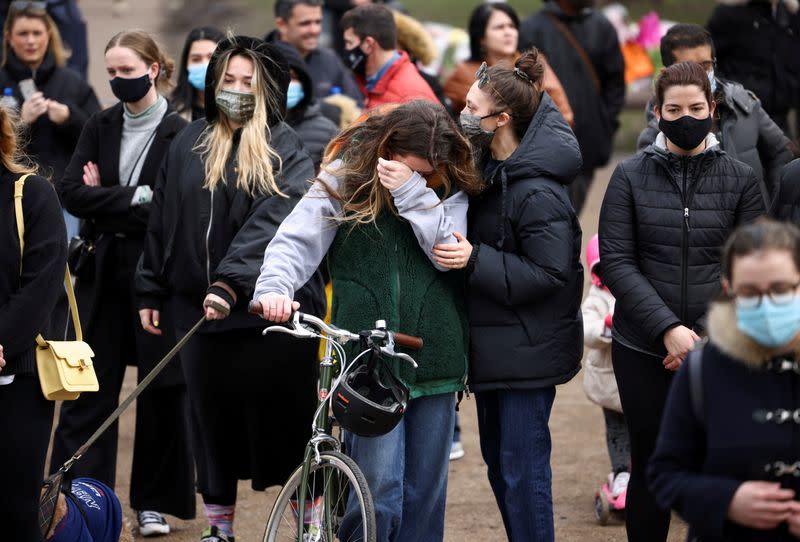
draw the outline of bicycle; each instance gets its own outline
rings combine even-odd
[[[288,327],[281,325],[268,326],[262,333],[279,332],[300,338],[318,338],[325,341],[325,352],[320,364],[318,395],[319,403],[312,422],[312,435],[306,446],[303,461],[290,476],[281,490],[270,512],[262,542],[292,541],[297,542],[376,542],[376,523],[374,505],[366,479],[354,461],[342,452],[340,441],[332,433],[331,400],[335,395],[337,386],[362,357],[371,353],[400,359],[417,367],[416,361],[407,354],[394,352],[394,344],[418,351],[422,346],[422,339],[387,330],[385,321],[379,319],[373,329],[355,333],[329,325],[317,317],[295,311]],[[358,505],[358,512],[350,511],[349,517],[356,517],[356,523],[348,526],[352,534],[343,540],[339,533],[348,504],[351,500]],[[357,341],[361,344],[361,352],[348,364],[343,345]],[[255,314],[262,314],[260,302],[250,302],[249,311]]]

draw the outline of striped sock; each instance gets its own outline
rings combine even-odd
[[[233,536],[233,526],[235,511],[235,505],[226,505],[204,504],[206,516],[210,525],[217,527],[219,533],[229,537]]]

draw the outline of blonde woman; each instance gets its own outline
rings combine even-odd
[[[0,442],[0,463],[3,467],[2,482],[3,489],[0,493],[0,522],[3,540],[13,540],[38,542],[42,540],[38,522],[38,503],[55,405],[43,397],[35,369],[35,337],[44,332],[62,287],[66,253],[65,228],[57,195],[48,181],[38,176],[28,177],[24,185],[22,204],[25,225],[24,248],[21,255],[15,214],[14,185],[21,176],[34,172],[19,156],[16,131],[10,111],[0,106],[0,346]]]
[[[107,45],[104,58],[111,88],[120,103],[88,119],[75,151],[58,188],[66,210],[84,220],[83,237],[95,246],[95,266],[78,277],[76,291],[87,340],[94,350],[100,391],[63,404],[54,441],[52,467],[57,468],[75,452],[117,406],[126,364],[137,365],[142,379],[175,342],[171,328],[162,322],[163,336],[158,337],[142,332],[135,303],[133,281],[137,262],[141,256],[154,183],[170,142],[186,123],[171,107],[163,96],[169,89],[173,63],[149,35],[141,31],[125,31],[114,36]],[[138,512],[139,532],[146,536],[170,532],[162,513],[187,519],[195,517],[194,480],[186,419],[186,394],[180,364],[173,362],[137,401],[136,435],[133,458],[130,503]],[[90,476],[114,488],[117,450],[117,425],[113,426],[95,443],[75,468],[80,476]]]
[[[289,66],[275,47],[253,38],[233,37],[219,43],[207,69],[205,121],[196,121],[179,135],[171,147],[157,185],[141,269],[137,277],[141,323],[146,332],[156,333],[163,317],[174,318],[180,335],[204,315],[209,320],[181,351],[190,399],[194,450],[198,476],[198,491],[202,494],[209,526],[200,538],[205,542],[233,541],[233,523],[238,479],[251,479],[255,491],[282,483],[302,454],[314,408],[316,343],[289,338],[260,336],[264,321],[247,313],[247,302],[252,296],[265,248],[282,222],[302,196],[316,172],[298,137],[282,120],[289,81]],[[306,311],[322,315],[325,306],[321,278],[316,272],[300,294]],[[211,309],[211,302],[225,311]]]

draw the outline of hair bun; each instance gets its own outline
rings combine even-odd
[[[534,47],[523,53],[515,63],[515,68],[524,73],[537,88],[541,87],[544,76],[544,65],[539,51]]]

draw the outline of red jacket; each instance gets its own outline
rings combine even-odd
[[[416,67],[410,60],[406,52],[399,51],[400,57],[390,66],[371,91],[367,91],[365,79],[360,76],[355,76],[365,98],[365,109],[370,109],[384,104],[408,102],[417,99],[426,99],[438,103],[437,98],[425,80],[419,74]]]

